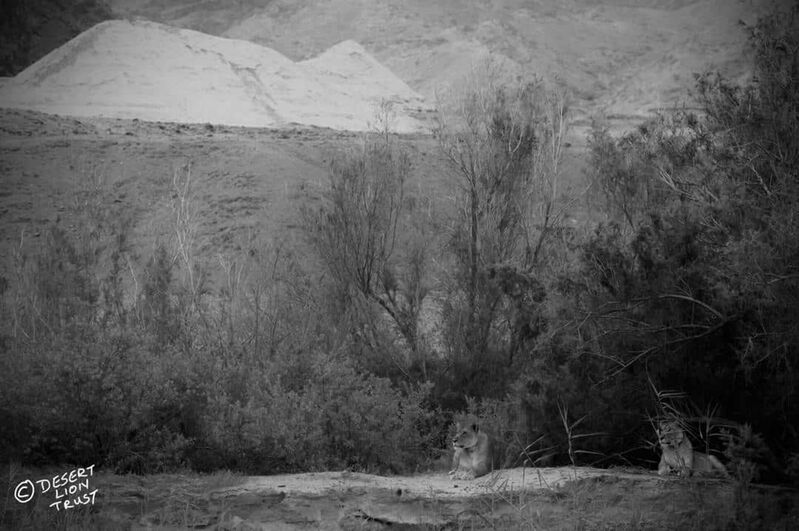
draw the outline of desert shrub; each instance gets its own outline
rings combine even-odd
[[[317,209],[303,209],[304,227],[312,252],[319,260],[320,268],[331,280],[322,284],[330,291],[328,315],[335,327],[347,331],[345,350],[350,351],[362,368],[397,381],[413,380],[411,373],[420,370],[427,379],[425,359],[428,351],[420,323],[420,312],[430,289],[428,228],[418,222],[423,199],[407,192],[406,183],[412,167],[409,153],[391,135],[386,124],[379,137],[365,137],[361,144],[337,155],[331,165],[329,186],[321,191],[322,203]]]
[[[354,309],[351,328],[340,334],[338,308],[330,308],[327,291],[318,289],[320,273],[304,258],[302,245],[285,240],[240,242],[244,252],[218,254],[220,287],[213,293],[206,265],[197,261],[190,165],[177,170],[173,179],[177,242],[160,240],[150,254],[136,255],[129,242],[132,217],[109,206],[99,176],[76,194],[76,231],[55,223],[40,241],[24,242],[14,257],[14,280],[3,292],[3,315],[10,316],[1,346],[0,417],[9,428],[0,435],[2,455],[30,464],[91,463],[121,472],[152,473],[188,466],[203,470],[226,468],[261,473],[347,467],[362,470],[411,470],[431,460],[442,432],[429,399],[429,386],[409,378],[409,346],[417,342],[414,321],[424,295],[424,250],[368,253],[376,242],[383,242],[398,221],[400,209],[381,222],[382,208],[403,205],[393,178],[402,178],[409,161],[389,144],[387,135],[361,159],[370,170],[359,173],[357,161],[333,172],[342,179],[331,193],[331,202],[352,200],[348,183],[367,195],[372,189],[361,180],[376,178],[386,187],[365,212],[334,207],[331,216],[361,215],[367,236],[363,248],[368,263],[377,258],[379,267],[363,277],[348,256],[340,255],[342,269],[333,290],[356,288],[344,305],[354,300],[370,309]],[[387,346],[352,340],[359,330],[370,334],[370,325]],[[394,383],[371,372],[390,374],[392,365],[400,368]],[[336,236],[317,226],[313,237],[323,240]],[[408,222],[412,204],[401,210]],[[327,251],[337,253],[342,246],[334,243]]]
[[[100,314],[103,281],[97,281],[100,263],[81,263],[70,236],[56,232],[44,254],[58,259],[31,259],[26,275],[33,279],[47,271],[51,281],[37,285],[32,300],[49,304],[48,327],[33,340],[28,336],[13,338],[9,347],[24,354],[15,358],[3,352],[4,382],[0,412],[12,430],[3,434],[2,449],[26,463],[94,463],[120,472],[153,473],[188,465],[205,470],[222,467],[260,473],[346,467],[361,470],[410,470],[429,459],[434,449],[427,428],[436,424],[427,402],[429,387],[410,384],[401,392],[389,381],[358,369],[348,357],[316,354],[319,345],[292,328],[297,322],[275,323],[271,329],[293,332],[276,345],[269,336],[261,336],[263,350],[251,351],[239,337],[252,329],[231,327],[232,319],[247,315],[248,307],[231,298],[225,314],[214,314],[210,303],[187,312],[179,283],[172,280],[172,263],[161,246],[143,266],[141,294],[109,302],[117,318]],[[295,299],[298,307],[282,306],[290,319],[298,319],[309,302]],[[59,277],[71,281],[63,287],[51,270],[54,266],[70,273]],[[185,342],[185,325],[197,332]],[[81,283],[71,282],[77,274],[88,279]]]
[[[540,284],[542,294],[536,298],[533,284],[507,281],[526,272],[522,267],[491,276],[495,305],[482,301],[477,307],[500,309],[508,324],[520,315],[528,331],[512,372],[491,373],[502,400],[509,396],[525,420],[526,440],[542,462],[567,463],[575,456],[581,463],[652,463],[652,431],[647,420],[659,407],[653,387],[680,390],[696,405],[696,419],[712,408],[724,425],[752,424],[752,438],[737,434],[722,445],[718,436],[711,442],[717,452],[728,444],[745,477],[777,468],[773,460],[765,467],[763,455],[771,444],[789,454],[796,451],[797,437],[789,427],[796,424],[795,392],[798,374],[793,361],[798,338],[795,326],[799,286],[795,272],[798,235],[796,231],[797,103],[795,60],[797,8],[788,14],[768,17],[751,30],[758,77],[749,85],[737,87],[716,75],[699,76],[697,90],[704,111],[698,114],[682,110],[661,115],[617,138],[598,128],[589,137],[591,180],[598,210],[606,216],[591,234],[553,252],[570,262],[557,268],[550,263],[526,273]],[[487,342],[468,341],[479,346],[479,363],[503,350],[501,319],[494,319]],[[468,313],[451,312],[451,323],[467,322]],[[450,345],[466,339],[454,326]],[[462,296],[458,307],[468,309],[468,296]],[[758,460],[747,460],[747,452],[759,454]],[[449,382],[457,390],[466,382]],[[467,232],[460,248],[467,249]]]
[[[540,307],[547,295],[546,279],[550,269],[546,253],[562,223],[565,201],[557,192],[561,178],[560,165],[568,119],[566,95],[537,78],[512,86],[500,86],[497,82],[501,75],[496,64],[489,62],[440,104],[438,135],[441,150],[453,173],[456,206],[446,247],[446,267],[442,274],[442,314],[445,355],[451,369],[439,385],[442,405],[450,409],[464,409],[463,395],[502,399],[546,324],[540,318]]]
[[[8,371],[3,374],[5,391],[0,407],[14,427],[2,447],[9,455],[31,463],[44,464],[54,462],[92,463],[115,466],[127,454],[152,452],[154,456],[176,442],[173,434],[157,433],[165,428],[152,417],[157,405],[171,399],[163,360],[145,348],[123,299],[121,272],[115,259],[125,248],[125,238],[117,237],[108,247],[94,246],[98,241],[93,233],[81,233],[78,238],[70,236],[57,225],[47,231],[44,245],[18,258],[18,284],[14,288],[27,294],[12,293],[17,303],[15,333],[2,357]],[[179,450],[172,456],[146,460],[149,468],[154,461],[179,462]],[[141,428],[150,433],[143,443],[136,434]],[[111,265],[101,259],[110,256]],[[165,467],[153,464],[152,470]]]
[[[388,468],[396,472],[405,471],[429,456],[430,449],[428,434],[420,433],[419,429],[428,419],[431,413],[422,405],[430,388],[425,386],[415,389],[411,388],[405,393],[393,389],[388,379],[359,375],[350,368],[331,362],[323,367],[324,373],[319,375],[322,384],[316,387],[318,404],[329,404],[324,416],[324,421],[332,447],[344,449],[343,456],[347,465],[365,469]]]
[[[277,376],[279,369],[259,374],[248,382],[249,389],[247,401],[235,401],[228,395],[218,395],[211,400],[204,421],[204,438],[219,455],[224,466],[263,473],[340,468],[380,471],[407,471],[429,458],[433,450],[427,435],[422,430],[432,415],[422,404],[429,390],[425,386],[403,392],[394,389],[389,380],[357,372],[347,360],[317,355],[312,363],[303,387],[295,390],[286,388]]]
[[[766,479],[777,480],[785,480],[789,478],[783,476],[783,472],[780,468],[778,462],[762,436],[754,431],[749,424],[727,427],[722,431],[726,439],[725,457],[729,460],[728,468],[733,476],[740,482],[745,485]]]
[[[683,111],[663,115],[616,139],[599,130],[591,138],[595,188],[604,202],[607,219],[583,248],[580,271],[569,282],[569,292],[575,299],[584,353],[595,359],[590,396],[608,398],[603,409],[609,413],[625,404],[644,418],[646,408],[656,406],[644,382],[650,379],[657,387],[682,391],[702,409],[715,403],[721,416],[751,426],[764,439],[790,453],[799,443],[794,432],[783,429],[797,421],[795,353],[798,338],[795,326],[799,287],[795,271],[798,235],[795,222],[798,195],[796,134],[798,97],[795,85],[785,81],[796,77],[796,61],[788,58],[796,49],[797,8],[787,14],[767,17],[751,30],[757,78],[746,86],[735,86],[715,74],[698,77],[698,93],[704,112],[699,115]],[[606,416],[613,432],[630,448],[636,446],[619,415]],[[566,372],[574,379],[576,366]]]
[[[180,323],[180,318],[176,300],[173,300],[175,289],[173,282],[173,272],[174,266],[164,242],[160,242],[157,246],[144,268],[142,276],[142,288],[136,308],[136,316],[142,328],[150,334],[152,348],[157,351],[162,351],[168,347],[177,340]]]

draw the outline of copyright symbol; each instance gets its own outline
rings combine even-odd
[[[29,502],[33,497],[35,492],[35,488],[33,484],[30,480],[26,480],[19,483],[15,489],[14,494],[15,499],[19,502],[23,504]]]

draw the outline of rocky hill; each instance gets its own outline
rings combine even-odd
[[[282,127],[294,124],[319,126],[343,130],[367,130],[375,125],[376,106],[382,101],[394,102],[396,114],[391,126],[399,132],[413,132],[423,128],[422,123],[410,116],[429,109],[422,97],[374,59],[356,42],[349,40],[335,45],[316,58],[295,62],[272,49],[245,41],[223,38],[143,20],[129,21],[107,21],[88,30],[35,63],[0,88],[0,106],[72,116],[126,118],[183,123],[207,123],[237,126]]]
[[[715,69],[736,80],[748,76],[745,27],[772,8],[789,4],[789,0],[445,0],[434,2],[419,0],[310,0],[300,3],[289,0],[192,1],[188,0],[86,0],[67,6],[53,0],[20,1],[4,0],[4,40],[0,45],[6,75],[13,72],[52,49],[103,18],[145,19],[213,35],[245,40],[269,47],[294,62],[318,56],[343,41],[352,40],[361,44],[365,51],[432,103],[437,93],[458,81],[489,53],[505,65],[508,78],[537,73],[558,79],[573,92],[572,117],[585,122],[595,116],[610,117],[619,122],[636,123],[657,108],[692,103],[687,93],[694,85],[694,73]]]
[[[708,69],[718,70],[734,79],[747,76],[746,31],[738,22],[752,23],[774,6],[787,4],[785,0],[445,0],[433,2],[425,0],[245,0],[238,2],[198,2],[151,0],[110,0],[113,8],[127,15],[135,15],[266,45],[297,61],[314,56],[346,38],[354,40],[422,95],[432,100],[437,91],[461,79],[474,64],[490,53],[506,64],[508,77],[533,73],[556,77],[576,95],[572,108],[576,116],[587,119],[596,114],[638,120],[655,109],[689,102],[686,91],[694,86],[693,74]]]

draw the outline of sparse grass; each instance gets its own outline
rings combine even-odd
[[[716,481],[692,480],[661,481],[652,479],[637,481],[608,475],[570,481],[552,491],[536,492],[515,491],[501,483],[492,487],[493,491],[487,498],[480,500],[482,510],[473,521],[489,524],[477,529],[503,529],[508,524],[515,529],[688,529],[693,530],[750,529],[792,529],[799,521],[799,497],[796,492],[785,491],[776,496],[769,488],[759,487],[750,491],[749,499],[752,509],[745,516],[735,509],[735,497],[729,484]]]
[[[133,526],[163,526],[167,528],[188,528],[215,522],[231,508],[236,499],[214,496],[216,492],[240,485],[246,478],[228,471],[221,471],[206,475],[186,472],[179,474],[163,474],[155,476],[115,476],[100,472],[90,480],[90,489],[97,489],[95,504],[73,509],[59,511],[49,505],[54,501],[53,492],[38,494],[28,504],[22,504],[13,499],[14,488],[22,481],[49,477],[68,471],[68,467],[61,468],[35,469],[9,465],[4,468],[0,486],[5,494],[0,511],[0,529],[39,531],[129,529]]]

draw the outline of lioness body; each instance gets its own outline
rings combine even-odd
[[[658,475],[666,475],[673,470],[677,471],[679,475],[704,474],[719,473],[727,477],[727,471],[720,461],[714,456],[694,451],[691,443],[684,431],[677,422],[662,422],[658,430],[658,436],[662,454],[658,469]]]
[[[456,435],[453,441],[454,452],[452,470],[448,473],[459,479],[474,478],[488,474],[493,468],[490,438],[475,424],[463,427],[458,423]]]

